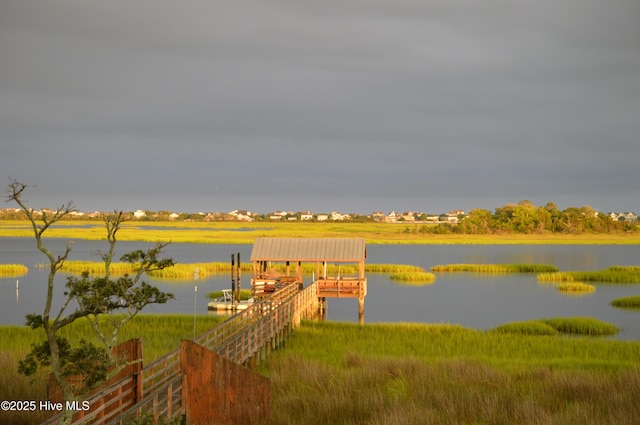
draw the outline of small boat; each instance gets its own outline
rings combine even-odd
[[[208,310],[227,311],[242,310],[246,309],[254,303],[253,297],[247,300],[238,301],[234,301],[230,289],[224,289],[221,297],[215,299],[208,303]]]

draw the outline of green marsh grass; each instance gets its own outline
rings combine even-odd
[[[160,279],[193,281],[196,270],[200,278],[231,272],[232,267],[230,262],[200,262],[196,263],[179,263],[165,269],[149,273],[152,277]],[[104,273],[104,263],[91,261],[71,260],[63,264],[61,271],[69,273],[80,274],[86,271],[93,275]],[[415,273],[424,272],[423,268],[415,265],[393,264],[365,264],[365,273]],[[355,275],[359,273],[358,266],[354,264],[333,264],[327,264],[326,270],[329,275]],[[136,267],[130,263],[116,262],[111,264],[110,273],[118,275],[135,273]],[[303,263],[301,269],[304,274],[313,274],[316,270],[316,264]],[[286,264],[277,263],[272,265],[270,269],[279,273],[286,273]],[[241,267],[241,273],[252,273],[253,265],[249,262],[242,262]],[[47,264],[41,263],[36,266],[43,269]],[[295,266],[290,266],[290,271],[295,273]]]
[[[46,385],[48,373],[41,371],[33,377],[26,377],[17,372],[17,364],[30,350],[32,344],[39,343],[44,339],[43,330],[33,330],[26,326],[0,326],[0,339],[4,342],[0,353],[0,400],[47,400]],[[133,338],[143,337],[143,363],[147,364],[178,348],[181,339],[192,339],[194,322],[193,315],[151,315],[143,314],[135,317],[121,332],[121,341]],[[20,412],[1,412],[0,423],[9,423],[17,425],[38,424],[45,420],[47,416],[44,412],[26,413]],[[87,321],[80,321],[64,329],[62,335],[75,344],[82,338],[97,342]],[[198,335],[211,328],[225,319],[218,316],[198,315],[196,319],[196,331]]]
[[[403,272],[399,273],[393,273],[389,276],[391,280],[399,282],[404,284],[415,285],[430,284],[435,282],[436,278],[435,274],[426,272]]]
[[[448,264],[446,265],[437,265],[432,267],[430,271],[437,272],[465,272],[488,273],[493,273],[497,274],[506,273],[531,273],[554,272],[559,270],[554,265],[534,264]]]
[[[572,317],[570,318],[561,318],[541,319],[544,323],[549,325],[560,333],[578,335],[601,336],[606,336],[613,335],[619,332],[619,330],[615,325],[592,318],[588,317]]]
[[[0,277],[17,277],[25,275],[28,273],[28,267],[24,265],[20,264],[0,264]]]
[[[606,269],[597,271],[570,271],[551,273],[539,273],[536,279],[540,282],[573,282],[577,281],[598,283],[621,284],[629,284],[640,283],[640,267],[636,266],[613,266]]]
[[[216,244],[250,244],[258,237],[352,237],[365,238],[368,244],[485,244],[489,245],[502,244],[638,244],[638,234],[585,234],[581,235],[561,234],[543,234],[523,235],[515,234],[493,235],[471,235],[457,234],[437,235],[409,233],[405,232],[405,226],[391,223],[357,223],[269,222],[150,222],[133,220],[124,223],[118,240],[127,241],[161,242]],[[49,237],[72,239],[103,240],[106,234],[104,224],[100,221],[96,222],[82,221],[84,227],[77,227],[77,221],[63,221],[47,231]],[[0,221],[0,237],[33,237],[33,231],[28,221],[10,220]]]
[[[570,318],[559,318],[543,319],[515,322],[505,324],[492,329],[492,332],[503,333],[511,333],[525,335],[550,335],[565,334],[589,336],[608,336],[616,334],[620,331],[615,325],[595,319],[587,317],[572,317]]]
[[[640,309],[640,296],[627,296],[629,297],[624,297],[612,300],[611,305],[615,307],[622,308],[636,309]]]
[[[539,336],[473,330],[450,324],[360,324],[306,321],[287,339],[285,348],[272,351],[267,360],[254,366],[257,371],[271,379],[272,397],[272,424],[392,424],[396,425],[478,423],[506,424],[517,423],[560,423],[565,424],[640,423],[640,369],[640,343],[635,341]],[[180,338],[192,338],[193,317],[188,315],[141,315],[131,330],[131,337],[143,337],[145,363],[177,348]],[[13,355],[27,352],[31,342],[39,341],[28,327],[0,327],[0,338],[6,342],[3,352]],[[30,380],[15,373],[15,364],[5,364],[5,382],[25,388],[24,399],[45,399],[42,379],[35,385],[23,385]],[[198,333],[213,326],[212,316],[198,316]],[[89,330],[83,325],[70,330],[70,337],[80,339]],[[9,399],[15,395],[0,385],[0,398]],[[39,423],[38,419],[23,422],[9,421],[16,424]]]
[[[272,383],[272,422],[280,424],[398,424],[524,424],[555,423],[570,424],[635,423],[640,421],[640,407],[637,402],[640,395],[640,343],[598,339],[534,336],[471,330],[456,325],[378,324],[361,326],[328,322],[305,322],[287,341],[286,349],[275,351],[256,369],[270,378]]]
[[[555,285],[556,288],[559,292],[571,294],[585,294],[592,293],[596,291],[596,287],[590,284],[586,284],[582,282],[566,282],[564,283],[559,283]]]

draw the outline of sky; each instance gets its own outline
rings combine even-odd
[[[527,199],[539,206],[553,201],[559,208],[588,205],[602,211],[640,211],[640,5],[637,0],[305,0],[108,0],[3,0],[0,4],[0,182],[14,179],[33,186],[23,195],[33,208],[54,208],[70,200],[80,211],[165,210],[180,212],[248,210],[265,214],[276,210],[355,213],[410,211],[438,213],[455,209],[494,208]]]

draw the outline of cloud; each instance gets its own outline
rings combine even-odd
[[[134,209],[144,202],[168,209],[206,209],[211,207],[260,209],[281,203],[300,210],[316,206],[328,209],[422,209],[421,205],[446,210],[538,197],[543,202],[590,204],[603,209],[637,209],[638,117],[640,110],[640,28],[636,22],[640,6],[633,0],[514,3],[500,0],[470,3],[435,1],[348,0],[339,2],[254,1],[214,2],[123,1],[93,2],[5,2],[0,8],[0,165],[6,174],[47,185],[49,199],[77,199],[101,207],[124,203]]]

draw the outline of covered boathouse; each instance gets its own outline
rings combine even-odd
[[[280,286],[295,284],[304,287],[302,263],[314,263],[316,268],[312,271],[314,283],[317,283],[317,296],[321,306],[326,307],[326,298],[358,298],[360,323],[364,321],[364,300],[367,293],[367,280],[365,276],[366,244],[364,238],[255,238],[251,258],[253,269],[252,290],[255,297],[277,290]],[[333,266],[328,270],[328,264]]]

